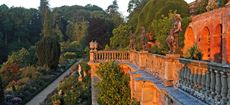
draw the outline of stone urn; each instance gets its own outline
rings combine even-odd
[[[97,51],[98,45],[98,44],[95,40],[94,45],[94,50]]]
[[[94,48],[94,42],[92,40],[89,44],[90,48],[90,50],[93,50]]]

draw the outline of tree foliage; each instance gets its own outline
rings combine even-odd
[[[113,49],[119,50],[120,49],[124,49],[128,47],[130,42],[130,33],[131,27],[129,25],[125,24],[126,25],[121,25],[117,28],[113,30],[113,35],[110,39],[110,48]]]
[[[208,2],[208,0],[198,0],[200,1],[196,0],[197,3],[196,14],[199,14],[207,11],[206,6],[207,8]]]
[[[44,66],[48,67],[52,69],[55,69],[57,66],[59,61],[60,53],[60,45],[56,38],[49,37],[45,37],[40,40],[42,41],[39,41],[36,45],[36,51],[38,58],[38,63],[40,66]]]
[[[151,52],[154,52],[152,53],[166,54],[168,51],[168,47],[166,41],[166,39],[169,34],[170,30],[172,27],[172,23],[176,13],[176,11],[172,12],[171,12],[167,15],[169,16],[162,17],[161,19],[155,20],[152,22],[151,27],[153,30],[154,28],[154,34],[155,32],[154,39],[156,39],[160,44],[160,46],[156,46],[151,50],[155,50]],[[190,21],[190,17],[184,17],[182,20],[182,32],[180,32],[179,37],[179,47],[182,48],[183,48],[184,43],[183,39],[184,41],[184,34],[187,27]],[[180,53],[179,51],[178,53]]]
[[[22,48],[28,48],[32,45],[33,45],[38,41],[40,37],[41,25],[40,19],[40,14],[38,10],[34,9],[27,9],[20,7],[12,7],[10,8],[5,5],[0,5],[0,51],[1,51],[0,56],[0,63],[6,61],[8,55],[14,51],[20,50]]]
[[[102,79],[101,80],[97,85],[98,90],[99,88],[98,99],[98,103],[101,105],[128,105],[131,103],[130,94],[129,81],[129,77],[123,73],[121,69],[116,62],[110,62],[108,63],[104,63],[100,64],[97,72],[98,76]]]

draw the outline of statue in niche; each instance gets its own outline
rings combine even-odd
[[[136,41],[134,32],[131,31],[130,34],[131,34],[130,37],[130,48],[131,50],[135,50],[136,46]]]
[[[146,40],[145,29],[143,25],[141,29],[142,30],[141,33],[141,40],[142,50],[146,50]]]
[[[175,53],[179,46],[178,44],[179,42],[178,43],[179,37],[179,32],[183,31],[182,30],[181,25],[181,18],[180,14],[176,14],[173,22],[173,26],[170,30],[170,32],[166,40],[167,44],[169,48],[169,53]]]

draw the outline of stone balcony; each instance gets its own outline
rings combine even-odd
[[[191,60],[182,58],[178,55],[168,55],[164,56],[160,55],[152,54],[145,51],[138,52],[136,51],[90,51],[90,61],[91,65],[100,63],[101,62],[116,61],[123,65],[127,66],[128,71],[130,75],[131,96],[141,102],[142,105],[195,105],[203,105],[207,104],[214,105],[230,105],[230,69],[229,65],[220,64],[208,62]],[[94,73],[97,68],[94,67],[93,71]]]

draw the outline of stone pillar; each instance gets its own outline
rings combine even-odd
[[[181,56],[177,54],[167,54],[166,56],[166,60],[164,61],[165,65],[164,72],[165,73],[164,76],[164,85],[167,86],[172,86],[175,84],[172,82],[175,82],[173,76],[177,69],[175,59],[179,58]]]
[[[147,57],[148,51],[141,51],[139,54],[139,66],[141,70],[144,70],[146,66],[146,59],[149,59]]]

